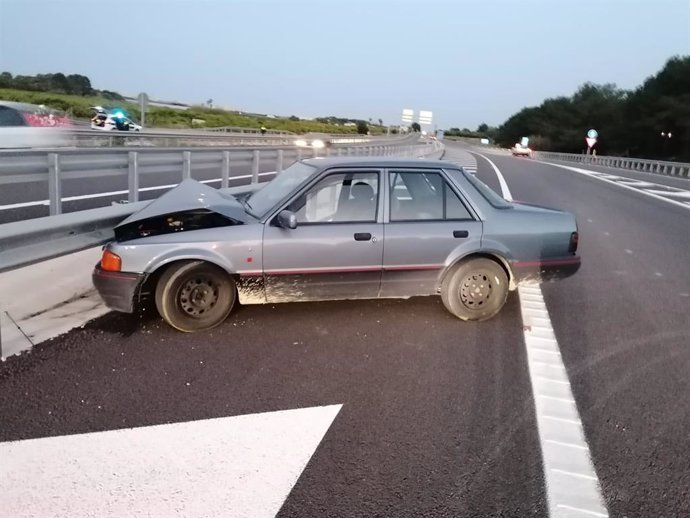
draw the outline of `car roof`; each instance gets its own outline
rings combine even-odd
[[[320,158],[311,158],[303,159],[302,162],[315,167],[322,169],[329,167],[360,167],[391,168],[400,167],[422,169],[435,168],[433,169],[444,168],[460,169],[460,166],[452,162],[440,160],[416,159],[401,159],[382,157],[383,158],[371,157],[328,157]]]
[[[25,111],[28,110],[32,111],[39,107],[38,105],[26,103],[0,100],[0,106],[4,106],[12,109]]]

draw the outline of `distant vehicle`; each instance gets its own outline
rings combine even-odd
[[[510,149],[513,156],[523,156],[531,158],[532,156],[532,150],[528,147],[523,147],[520,143],[516,143],[514,147]]]
[[[41,105],[6,101],[0,101],[0,148],[4,149],[39,148],[47,148],[67,146],[71,144],[71,138],[69,130],[73,127],[73,122],[64,112]]]
[[[301,159],[270,182],[250,187],[236,197],[189,179],[121,222],[114,230],[115,240],[104,247],[102,259],[93,272],[93,283],[109,308],[131,313],[141,299],[153,298],[162,318],[176,329],[187,332],[212,328],[223,322],[237,301],[246,304],[440,295],[447,310],[459,319],[479,321],[494,317],[504,305],[509,292],[524,282],[553,280],[573,275],[579,268],[577,223],[572,213],[505,200],[467,171],[447,161],[353,158]]]
[[[116,109],[109,111],[100,106],[95,106],[91,109],[95,112],[91,119],[91,128],[106,131],[142,131],[142,126],[136,123],[121,109]]]
[[[319,149],[339,144],[350,144],[365,143],[371,140],[368,136],[364,135],[342,134],[344,135],[331,135],[323,133],[307,133],[296,138],[294,144],[299,147],[309,147]]]

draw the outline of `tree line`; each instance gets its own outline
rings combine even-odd
[[[530,147],[536,150],[581,153],[586,150],[585,136],[589,129],[596,129],[599,135],[595,148],[599,155],[631,156],[642,158],[690,161],[690,56],[671,57],[657,74],[646,79],[642,85],[630,91],[617,88],[615,84],[583,84],[572,96],[546,99],[539,107],[527,107],[512,116],[495,131],[495,140],[500,146],[511,147],[524,136],[530,137]]]
[[[57,73],[39,74],[35,76],[21,75],[14,76],[8,72],[2,72],[0,75],[0,88],[10,88],[29,91],[40,92],[48,92],[84,96],[99,96],[110,100],[123,101],[124,97],[116,92],[105,90],[99,90],[92,88],[91,83],[89,78],[83,75],[75,74],[66,75],[62,73]]]

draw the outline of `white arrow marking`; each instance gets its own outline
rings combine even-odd
[[[219,516],[228,517],[274,517],[277,513],[343,405],[317,407],[76,435],[0,443],[0,492],[4,517],[71,517],[174,516],[197,517]]]

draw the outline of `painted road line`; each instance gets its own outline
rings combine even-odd
[[[690,208],[688,203],[671,199],[668,197],[679,196],[684,197],[686,192],[690,196],[690,191],[674,188],[666,188],[674,190],[660,190],[657,188],[666,186],[656,185],[657,189],[649,189],[641,187],[632,186],[633,179],[623,177],[608,175],[599,172],[576,167],[562,165],[549,162],[541,162],[549,165],[581,174],[639,193],[686,209]]]
[[[212,516],[271,518],[276,515],[343,405],[307,408],[101,432],[0,443],[0,494],[2,498],[2,515],[15,518],[36,517],[85,517],[162,516],[208,517]]]
[[[62,198],[61,201],[66,202],[114,196],[126,195],[130,192],[127,190],[121,190],[102,193],[96,193],[85,195],[80,195]],[[0,206],[0,211],[37,206],[49,206],[49,200],[37,200],[39,201],[26,202],[4,205]],[[139,192],[146,192],[175,188],[179,184],[169,184],[167,185],[139,188]],[[223,180],[219,179],[202,180],[198,181],[205,184],[214,183],[218,183]],[[230,178],[232,180],[250,179],[253,175],[243,175]],[[259,177],[277,174],[274,170],[270,172],[259,173]]]
[[[565,367],[562,361],[560,351],[539,285],[522,285],[518,287],[529,373],[534,397],[538,431],[540,439],[550,518],[580,516],[608,516],[581,422]],[[498,177],[503,197],[508,200],[513,200],[506,181],[497,166],[484,155],[478,154],[492,166]],[[557,365],[561,368],[551,369],[548,377],[542,376],[544,357],[553,365]]]

